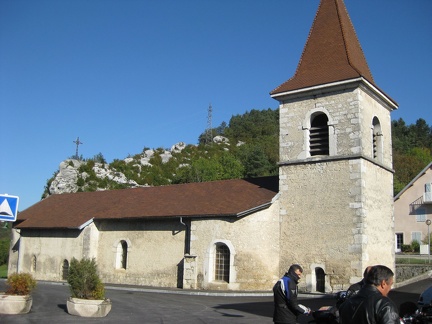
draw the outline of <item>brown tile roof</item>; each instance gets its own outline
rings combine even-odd
[[[278,192],[278,176],[249,179],[241,179],[151,187],[117,190],[61,194],[53,195],[37,203],[18,214],[16,228],[80,228],[93,219],[129,219],[163,217],[206,217],[241,216],[256,208],[264,208],[269,204]]]
[[[271,95],[319,85],[362,77],[374,84],[373,78],[362,50],[351,21],[345,6],[343,0],[321,0],[320,4],[311,29],[298,66],[294,76],[271,92]]]

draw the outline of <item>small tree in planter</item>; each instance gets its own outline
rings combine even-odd
[[[71,296],[67,302],[67,309],[70,314],[86,317],[103,317],[107,315],[111,309],[111,301],[105,298],[105,290],[97,271],[97,265],[95,259],[88,259],[84,258],[80,260],[73,258],[71,261],[67,281],[70,286]]]
[[[32,275],[28,273],[14,273],[7,277],[7,289],[5,293],[0,293],[0,314],[24,314],[29,312],[31,308],[32,304],[32,297],[30,294],[36,286],[36,281]]]

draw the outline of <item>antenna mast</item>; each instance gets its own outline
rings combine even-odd
[[[81,142],[80,141],[78,136],[77,139],[74,141],[72,142],[76,144],[76,152],[75,157],[78,161],[79,157],[78,152],[78,148],[80,144],[84,144]]]
[[[207,125],[206,136],[206,144],[211,144],[213,140],[212,127],[212,106],[210,102],[208,109]]]

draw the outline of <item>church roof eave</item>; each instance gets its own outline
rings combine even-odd
[[[366,79],[362,77],[358,77],[356,78],[333,82],[296,89],[271,94],[271,97],[276,100],[281,101],[285,100],[287,98],[294,98],[304,96],[304,94],[309,92],[314,93],[320,93],[327,92],[324,90],[331,88],[348,88],[356,83],[362,83],[374,92],[379,97],[391,107],[391,110],[394,110],[398,108],[397,102],[392,99],[381,90],[372,83]]]

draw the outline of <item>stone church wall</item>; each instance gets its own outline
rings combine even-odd
[[[37,280],[43,280],[62,281],[63,261],[66,260],[70,261],[73,257],[80,259],[83,254],[83,232],[71,230],[21,230],[21,235],[19,245],[11,244],[11,258],[9,264],[9,272],[28,272],[34,275]],[[14,266],[15,260],[20,260],[18,269]],[[13,247],[16,246],[16,251]]]
[[[248,216],[239,218],[207,219],[193,220],[192,227],[191,254],[196,256],[197,284],[197,289],[227,289],[250,290],[270,290],[281,274],[279,270],[279,205],[277,199],[271,207]],[[216,243],[226,244],[230,249],[231,259],[230,283],[218,282],[214,281],[214,249]]]
[[[359,258],[348,250],[353,241],[353,220],[356,212],[351,203],[352,199],[352,192],[356,191],[355,182],[350,179],[350,171],[349,160],[340,160],[342,161],[325,162],[303,165],[292,165],[288,168],[280,168],[280,182],[284,189],[281,195],[281,271],[286,270],[292,262],[303,265],[307,280],[301,283],[300,287],[307,291],[315,291],[315,281],[313,278],[316,267],[322,268],[326,274],[326,291],[334,290],[336,286],[342,289],[344,284],[348,284],[351,264]]]
[[[99,231],[98,263],[101,274],[105,282],[117,284],[122,283],[127,284],[166,287],[175,287],[179,285],[178,279],[181,272],[185,243],[185,226],[181,224],[179,218],[169,220],[111,221],[104,221],[97,224]],[[116,262],[118,257],[117,249],[121,241],[125,241],[127,245],[127,260],[126,269],[122,269]]]

